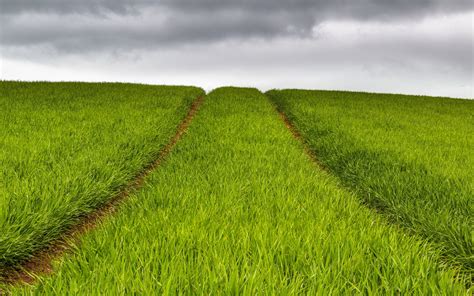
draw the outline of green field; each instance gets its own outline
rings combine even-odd
[[[82,216],[109,200],[153,159],[163,146],[175,132],[177,126],[185,115],[194,99],[204,93],[201,89],[185,87],[167,87],[121,84],[39,83],[0,82],[0,164],[0,277],[2,268],[21,262],[56,239]]]
[[[385,214],[388,219],[425,238],[436,243],[446,258],[470,274],[474,271],[474,101],[437,98],[340,92],[286,90],[267,93],[299,130],[305,140],[317,156],[319,161],[346,186],[354,189],[363,202]]]
[[[462,100],[355,93],[287,90],[262,93],[255,89],[229,87],[216,89],[207,95],[188,129],[159,166],[146,178],[143,187],[121,203],[116,213],[107,217],[94,229],[84,234],[68,253],[54,260],[52,275],[38,274],[36,282],[9,284],[0,282],[0,292],[31,295],[219,294],[398,295],[472,295],[473,257],[473,152],[474,102]],[[173,136],[194,100],[204,94],[200,88],[113,84],[1,82],[0,105],[2,110],[0,138],[2,172],[0,179],[0,269],[18,265],[59,237],[87,214],[113,198],[154,159]],[[277,108],[288,116],[305,143],[294,137],[278,113]],[[308,156],[304,146],[310,147],[320,165]]]

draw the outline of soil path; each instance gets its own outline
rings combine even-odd
[[[281,119],[284,123],[286,127],[291,133],[296,140],[302,144],[304,150],[308,157],[313,163],[315,165],[320,169],[326,173],[329,174],[329,172],[327,168],[317,159],[315,154],[311,150],[299,132],[293,125],[290,121],[289,119],[284,112],[280,111],[274,103],[269,99],[268,99],[275,110],[279,115]]]
[[[66,232],[58,239],[52,243],[49,247],[34,254],[31,259],[16,267],[6,270],[0,271],[0,281],[9,285],[28,284],[34,283],[39,276],[47,275],[53,273],[53,261],[67,253],[72,251],[74,247],[78,245],[83,235],[97,227],[103,220],[111,215],[119,209],[120,204],[126,200],[131,194],[142,187],[147,176],[156,169],[157,169],[176,144],[182,137],[185,133],[198,110],[204,100],[204,96],[200,96],[192,104],[186,116],[177,128],[176,133],[164,147],[160,151],[156,159],[149,164],[115,196],[108,202],[91,213],[83,217],[80,222]],[[3,295],[1,288],[0,295]]]

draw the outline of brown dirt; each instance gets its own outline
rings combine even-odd
[[[326,167],[317,159],[315,154],[311,151],[303,138],[296,128],[294,127],[286,115],[281,111],[280,111],[275,107],[276,110],[287,128],[292,134],[294,138],[302,144],[305,152],[309,158],[318,168],[327,173],[328,173],[328,171]]]
[[[203,102],[205,96],[201,96],[194,101],[188,113],[178,127],[176,133],[159,153],[156,159],[146,167],[115,196],[108,202],[93,212],[83,217],[80,222],[66,232],[58,239],[50,244],[50,246],[34,254],[30,259],[19,266],[13,267],[8,270],[1,271],[2,277],[0,277],[0,281],[9,285],[32,284],[41,276],[47,275],[53,273],[53,261],[67,253],[72,251],[80,242],[81,237],[88,232],[96,228],[101,222],[119,209],[120,204],[130,196],[130,194],[142,187],[146,177],[160,165],[176,144],[182,137],[187,130],[196,113]],[[1,288],[0,295],[3,295]]]

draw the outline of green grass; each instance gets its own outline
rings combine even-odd
[[[0,81],[0,276],[5,267],[16,265],[29,258],[34,252],[43,248],[77,222],[79,218],[107,201],[157,155],[160,149],[174,134],[177,126],[186,114],[193,100],[204,92],[200,89],[192,87],[177,87],[122,84],[60,83],[32,83]]]
[[[281,111],[289,117],[322,164],[346,186],[354,190],[363,201],[386,215],[388,219],[437,244],[447,262],[460,266],[472,280],[474,273],[474,105],[474,101],[439,98],[324,91],[283,90],[267,92]]]
[[[76,251],[55,263],[57,272],[51,277],[40,278],[37,286],[13,289],[14,293],[57,295],[134,294],[244,294],[248,295],[277,294],[340,295],[352,294],[461,295],[465,292],[463,285],[454,281],[455,272],[440,267],[437,252],[428,244],[410,236],[393,226],[386,225],[376,214],[360,205],[356,197],[339,187],[338,181],[312,164],[300,143],[293,138],[265,96],[254,89],[221,88],[212,92],[206,99],[184,138],[175,147],[167,159],[146,181],[145,187],[122,205],[118,213],[104,222],[98,229],[85,235]]]

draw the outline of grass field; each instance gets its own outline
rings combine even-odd
[[[73,254],[56,262],[57,273],[51,277],[41,278],[35,286],[13,290],[17,293],[58,294],[173,294],[307,294],[311,295],[346,294],[463,294],[464,286],[453,281],[454,272],[440,266],[437,251],[428,244],[386,224],[377,214],[360,205],[355,196],[341,188],[337,180],[313,164],[299,142],[295,140],[265,96],[255,89],[221,88],[209,94],[186,135],[177,145],[168,158],[147,180],[143,190],[133,195],[121,208],[117,215],[105,221],[100,228],[84,236],[81,244]]]
[[[29,83],[0,81],[0,294],[31,295],[215,294],[222,295],[294,294],[320,295],[473,295],[473,233],[474,101],[421,97],[340,92],[289,90],[262,93],[255,89],[226,87],[209,93],[175,146],[168,146],[197,98],[205,94],[200,88],[122,84],[62,83]],[[11,284],[1,280],[11,266],[19,266],[79,223],[88,214],[98,209],[125,190],[164,150],[169,151],[145,178],[141,188],[135,190],[95,227],[70,240],[71,250],[53,260],[53,274],[36,274],[35,282]],[[277,110],[284,113],[302,138],[294,137]]]
[[[59,83],[27,83],[1,81],[0,86],[0,165],[0,278],[2,268],[20,263],[56,239],[67,229],[78,222],[79,218],[108,201],[153,158],[175,132],[177,126],[186,114],[193,100],[204,93],[201,89],[190,87],[169,87],[123,84]]]
[[[447,261],[457,265],[472,277],[474,268],[474,101],[439,98],[340,92],[291,90],[267,92],[269,96],[290,119],[317,156],[320,162],[345,185],[353,189],[362,201],[386,215],[390,220],[437,244]]]

